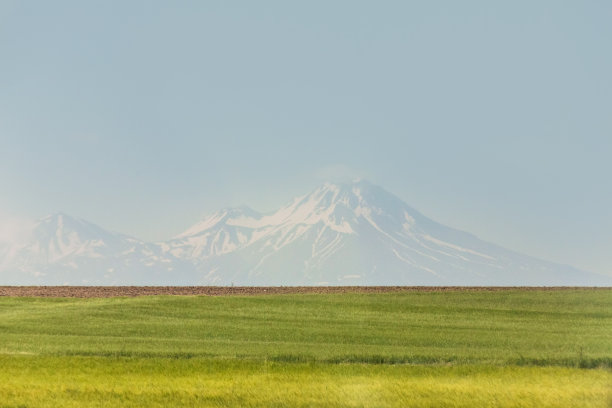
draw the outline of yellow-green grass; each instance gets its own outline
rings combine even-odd
[[[474,406],[527,407],[611,407],[612,401],[612,290],[571,289],[555,291],[526,291],[515,289],[502,291],[412,292],[377,294],[291,295],[240,297],[157,297],[84,299],[0,298],[0,408],[32,407],[175,406],[244,406],[263,407],[326,406],[470,407]]]
[[[487,407],[608,407],[612,374],[606,370],[552,367],[433,366],[299,363],[276,363],[242,360],[75,357],[1,356],[0,361],[0,407],[227,407]]]

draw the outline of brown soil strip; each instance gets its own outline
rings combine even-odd
[[[89,298],[126,297],[163,295],[194,296],[224,296],[233,295],[238,296],[259,295],[296,294],[326,294],[359,293],[418,292],[484,291],[520,290],[541,291],[576,289],[579,287],[465,287],[457,286],[435,287],[411,286],[336,286],[314,287],[233,287],[198,286],[0,286],[0,296],[21,297],[56,297]],[[612,288],[588,287],[590,288],[580,287],[580,289],[608,290]]]

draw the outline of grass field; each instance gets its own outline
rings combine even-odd
[[[410,292],[375,294],[291,295],[228,297],[150,297],[94,299],[26,298],[0,298],[0,407],[150,407],[154,406],[339,407],[475,407],[612,407],[612,290],[569,289],[557,291],[495,291]]]

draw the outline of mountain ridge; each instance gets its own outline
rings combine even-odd
[[[533,258],[481,240],[472,234],[445,226],[425,216],[391,193],[366,181],[360,180],[350,183],[325,183],[308,194],[297,197],[275,211],[264,214],[245,206],[223,209],[205,217],[183,232],[164,242],[149,243],[122,234],[109,232],[91,223],[60,213],[41,219],[32,230],[32,239],[21,246],[0,246],[0,281],[48,284],[122,284],[309,285],[474,285],[480,286],[533,285],[612,285],[612,278]]]

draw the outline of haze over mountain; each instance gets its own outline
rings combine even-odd
[[[424,216],[390,193],[365,181],[343,184],[326,183],[309,194],[297,198],[272,214],[263,214],[246,207],[223,209],[203,219],[181,234],[165,242],[147,243],[125,235],[109,232],[91,223],[62,214],[56,214],[42,219],[13,242],[0,244],[0,284],[153,285],[404,285],[611,285],[612,278],[532,258],[483,241],[468,233],[444,226]]]

